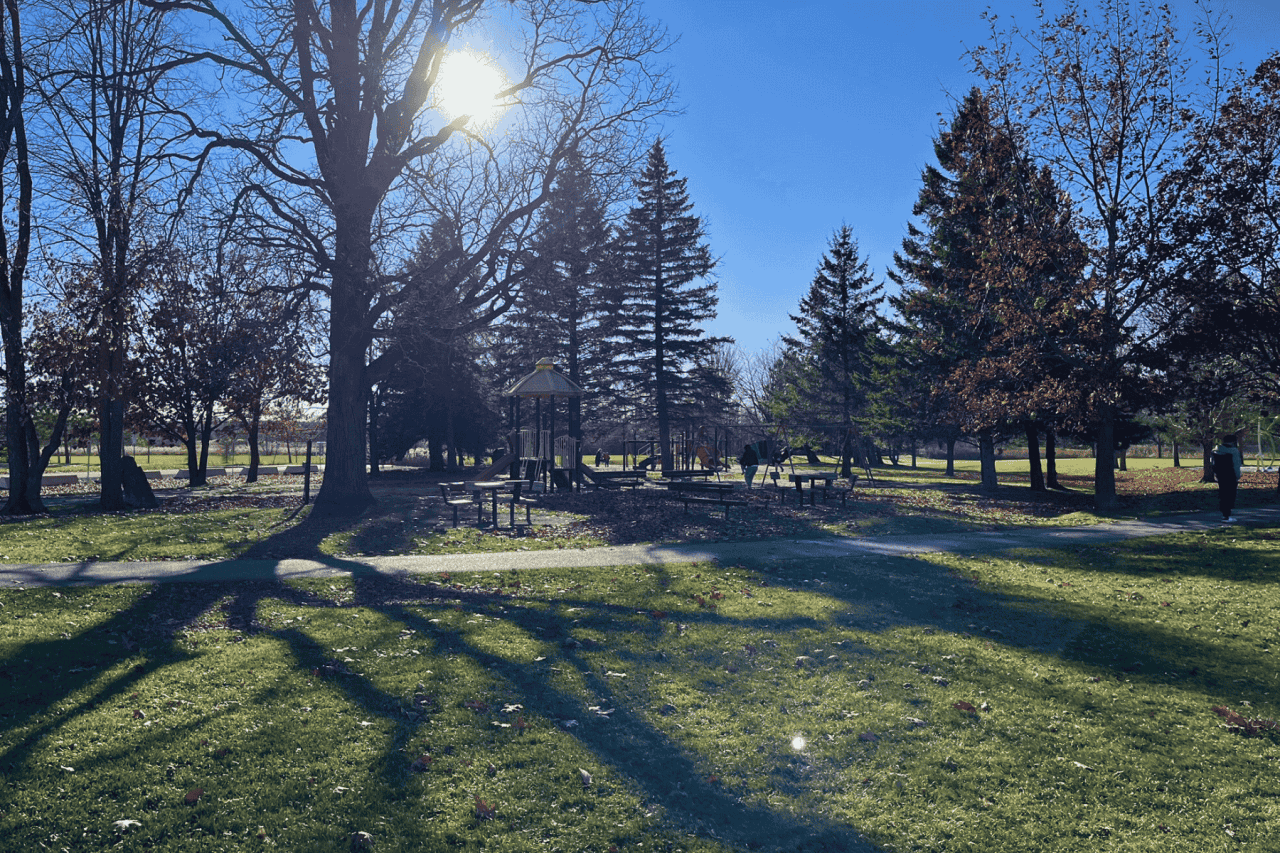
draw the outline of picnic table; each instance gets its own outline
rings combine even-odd
[[[819,483],[822,493],[822,498],[825,504],[832,493],[839,494],[843,506],[847,500],[848,490],[831,488],[838,475],[828,472],[810,473],[812,472],[790,474],[790,479],[796,486],[798,502],[803,506],[804,498],[804,483],[808,481],[809,485],[810,506],[815,506]],[[856,476],[851,479],[856,482]]]
[[[666,487],[669,494],[675,499],[681,501],[687,513],[690,503],[699,504],[718,505],[722,507],[727,521],[729,506],[747,506],[747,500],[732,497],[736,487],[731,483],[669,480],[661,480],[657,483]]]
[[[491,502],[494,528],[499,527],[498,514],[498,498],[499,492],[504,491],[510,492],[510,527],[515,528],[515,512],[517,504],[523,504],[526,510],[526,523],[531,522],[530,511],[531,505],[536,504],[536,499],[520,495],[526,480],[510,480],[477,481],[470,484],[472,488],[479,492],[489,495]],[[483,507],[484,499],[483,494],[478,503]]]
[[[492,503],[492,511],[494,522],[494,527],[497,528],[497,514],[498,492],[507,486],[510,481],[504,480],[495,480],[493,481],[477,481],[472,483],[472,488],[481,493],[486,493],[490,496]],[[484,500],[482,495],[480,502],[483,505]]]

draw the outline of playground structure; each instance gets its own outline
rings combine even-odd
[[[552,358],[542,358],[537,363],[534,371],[512,385],[505,394],[510,399],[510,415],[513,431],[508,438],[508,452],[481,475],[480,479],[487,479],[506,469],[511,478],[541,484],[544,489],[569,488],[580,481],[580,443],[578,437],[566,434],[556,437],[555,402],[557,398],[568,399],[583,397],[585,391],[574,382],[557,372]],[[534,424],[532,428],[521,428],[521,402],[531,398],[534,404]]]
[[[838,466],[841,448],[854,437],[846,426],[835,424],[718,424],[695,429],[691,427],[672,434],[669,451],[676,473],[742,471],[749,467],[764,468],[762,479],[772,468],[780,473],[784,464],[790,462],[794,474],[794,456],[800,456],[808,466],[822,465],[814,445],[834,456]],[[659,440],[655,437],[632,433],[607,443],[596,452],[620,462],[622,471],[658,471],[661,463]],[[856,465],[870,482],[875,481],[868,464]],[[744,451],[754,444],[756,454],[749,462],[743,460]]]

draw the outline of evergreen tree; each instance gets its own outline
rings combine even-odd
[[[1093,314],[1086,309],[1082,273],[1085,252],[1070,223],[1070,206],[1046,170],[1036,170],[1011,133],[994,123],[989,99],[976,87],[966,98],[951,124],[934,145],[940,168],[927,167],[914,214],[922,219],[923,228],[911,223],[890,276],[903,290],[892,302],[905,323],[898,329],[914,340],[925,370],[934,380],[935,396],[965,432],[979,438],[983,489],[995,490],[994,439],[1001,432],[1048,409],[1061,412],[1079,403],[1071,368],[1095,342]]]
[[[617,276],[614,239],[607,222],[607,206],[580,158],[571,154],[560,174],[540,218],[537,235],[531,248],[530,274],[502,329],[504,379],[514,381],[528,373],[541,357],[551,357],[569,379],[591,392],[587,400],[572,398],[569,405],[569,432],[581,438],[582,403],[590,410],[605,404],[609,384],[607,378],[613,351],[609,337],[610,301]]]
[[[710,362],[715,347],[729,339],[706,337],[700,323],[714,316],[717,302],[716,283],[708,278],[715,265],[700,217],[693,215],[685,180],[669,167],[661,141],[651,148],[646,166],[637,182],[638,202],[627,214],[620,241],[621,279],[614,332],[620,349],[615,362],[637,405],[653,413],[657,420],[663,471],[674,468],[669,448],[673,403],[697,392],[695,367]]]
[[[456,222],[441,216],[421,239],[406,275],[413,280],[412,297],[399,302],[381,335],[384,353],[394,365],[370,396],[369,418],[371,458],[375,463],[402,455],[419,440],[427,439],[431,470],[453,470],[457,466],[459,449],[477,453],[492,439],[498,421],[490,401],[491,391],[480,368],[482,331],[495,308],[470,296],[477,290],[473,281],[484,273],[460,271],[458,259],[460,239]]]
[[[871,387],[872,363],[878,348],[880,323],[876,310],[884,299],[879,295],[884,286],[873,281],[865,259],[858,257],[858,244],[849,225],[844,225],[831,236],[830,248],[822,257],[807,294],[800,301],[800,313],[791,315],[798,335],[781,339],[792,354],[792,363],[800,367],[798,377],[803,396],[815,404],[819,420],[838,419],[841,427],[840,477],[852,475],[851,462],[856,452],[859,466],[868,464],[856,418],[863,414]]]

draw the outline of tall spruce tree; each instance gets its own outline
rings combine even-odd
[[[998,433],[1046,409],[1064,408],[1075,398],[1070,367],[1092,345],[1093,317],[1086,308],[1082,276],[1084,250],[1070,223],[1070,206],[1046,169],[1037,171],[1012,134],[994,121],[989,98],[975,87],[966,97],[948,129],[934,144],[940,168],[928,166],[923,173],[923,186],[913,211],[923,227],[911,224],[889,277],[903,289],[891,302],[905,322],[899,330],[915,341],[925,369],[935,380],[935,400],[943,401],[963,430],[979,439],[983,490],[996,489],[994,441]]]
[[[569,405],[569,430],[573,436],[581,438],[582,403],[599,405],[608,390],[607,374],[613,351],[609,338],[611,310],[610,304],[617,275],[614,238],[607,221],[607,206],[589,171],[576,154],[569,155],[542,213],[533,247],[530,275],[504,324],[503,368],[512,382],[527,373],[541,357],[552,357],[563,374],[592,393],[588,401],[572,398]]]
[[[783,336],[784,343],[791,352],[791,363],[799,367],[798,379],[804,391],[803,396],[816,405],[819,418],[838,417],[841,428],[841,476],[848,477],[852,474],[851,463],[856,452],[859,465],[867,464],[856,419],[865,405],[870,387],[870,374],[879,339],[880,322],[877,310],[883,299],[880,295],[884,285],[874,282],[867,261],[859,256],[858,246],[849,226],[844,225],[832,235],[827,252],[823,255],[808,292],[800,301],[799,314],[790,316],[797,328],[797,336]]]
[[[637,405],[657,417],[662,469],[669,472],[674,466],[669,444],[673,402],[694,392],[695,366],[709,362],[716,346],[730,339],[705,336],[701,323],[714,317],[717,303],[716,283],[708,277],[715,266],[700,217],[693,215],[686,184],[668,164],[660,139],[651,148],[646,166],[637,182],[638,203],[628,212],[620,240],[621,280],[614,333],[620,346],[616,363],[622,380],[631,390]]]

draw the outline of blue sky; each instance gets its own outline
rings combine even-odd
[[[793,0],[646,0],[646,11],[681,39],[669,56],[685,113],[665,121],[668,161],[687,180],[691,198],[707,225],[712,251],[719,257],[720,315],[708,328],[712,334],[733,336],[744,352],[754,353],[794,328],[788,318],[807,289],[832,231],[847,222],[878,279],[882,278],[902,240],[924,166],[933,162],[932,142],[939,129],[939,113],[949,117],[953,98],[961,98],[975,82],[962,55],[967,47],[985,42],[989,30],[979,15],[989,4],[996,13],[1030,24],[1034,14],[1030,0]],[[1217,0],[1233,16],[1235,49],[1227,60],[1252,70],[1269,52],[1280,49],[1280,0]],[[1189,26],[1197,15],[1192,0],[1172,0],[1181,22]]]

